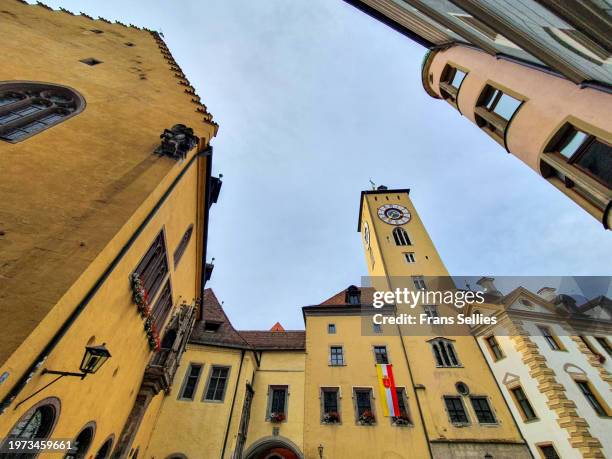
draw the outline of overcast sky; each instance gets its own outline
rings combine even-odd
[[[392,187],[411,188],[411,197],[452,275],[612,275],[612,239],[599,223],[446,104],[425,94],[420,79],[420,66],[426,50],[340,0],[203,0],[182,1],[46,0],[49,5],[160,30],[174,56],[221,127],[214,144],[214,173],[225,175],[220,200],[211,210],[209,254],[217,260],[210,284],[237,328],[268,328],[278,320],[287,328],[304,328],[300,306],[319,303],[368,273],[356,227],[360,190],[369,188],[369,180]]]

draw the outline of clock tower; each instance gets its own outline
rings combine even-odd
[[[384,337],[389,343],[399,338],[402,351],[393,364],[397,368],[405,362],[412,387],[407,391],[409,398],[413,396],[429,447],[430,458],[439,459],[456,456],[454,452],[462,451],[457,457],[475,457],[528,458],[530,455],[486,361],[469,329],[465,326],[420,325],[420,315],[445,319],[465,312],[451,304],[419,304],[414,305],[398,304],[394,312],[396,316],[406,313],[417,318],[416,324],[383,326]],[[398,288],[415,291],[447,292],[457,290],[410,198],[408,189],[390,189],[380,185],[378,189],[361,192],[358,229],[362,236],[371,287],[378,291],[393,291]],[[480,411],[476,412],[477,403],[483,403],[487,412],[494,413],[486,420]]]

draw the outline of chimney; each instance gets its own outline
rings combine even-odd
[[[540,297],[549,302],[553,302],[556,296],[556,289],[551,287],[543,287],[537,291],[537,293]]]
[[[490,277],[483,277],[477,281],[477,284],[482,287],[483,291],[488,294],[500,297],[503,295],[495,286],[494,282],[496,278]]]

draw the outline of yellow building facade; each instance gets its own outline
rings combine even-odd
[[[208,145],[218,128],[156,32],[15,1],[1,1],[0,28],[4,64],[0,70],[0,194],[2,199],[0,249],[0,320],[3,330],[0,340],[0,437],[71,439],[76,457],[135,457],[140,444],[147,444],[155,414],[175,366],[188,328],[194,320],[207,272],[205,261],[208,208],[220,183],[210,177],[212,150]],[[87,347],[109,359],[94,373],[94,360],[82,361]],[[134,274],[144,284],[146,301],[137,307]],[[61,458],[66,450],[50,454]]]

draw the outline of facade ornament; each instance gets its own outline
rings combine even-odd
[[[155,153],[168,156],[175,159],[184,159],[189,151],[195,147],[199,143],[199,138],[193,134],[193,129],[181,124],[176,124],[170,129],[165,129],[163,133],[160,135],[161,141],[160,146],[156,148]]]

